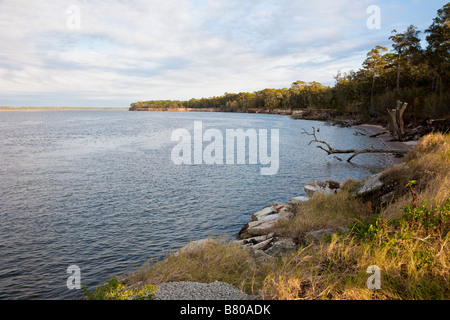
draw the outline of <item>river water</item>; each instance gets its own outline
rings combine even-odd
[[[321,122],[293,120],[286,116],[251,114],[220,113],[132,112],[120,110],[48,111],[0,112],[0,299],[73,299],[81,296],[81,290],[67,289],[68,266],[77,265],[81,272],[81,284],[92,290],[101,282],[115,275],[134,270],[151,259],[156,260],[192,240],[221,235],[232,238],[248,220],[252,214],[272,202],[288,202],[293,196],[305,195],[303,188],[309,180],[361,178],[388,165],[383,155],[362,155],[355,158],[352,164],[337,159],[308,144],[312,137],[301,134],[302,128],[311,131],[312,125],[320,129],[319,138],[327,141],[335,148],[381,147],[379,140],[355,134],[355,129],[328,126]],[[270,140],[272,129],[279,129],[279,169],[275,175],[261,175],[261,164],[218,164],[174,165],[172,151],[177,143],[170,140],[175,129],[183,128],[193,133],[194,121],[201,121],[204,129],[217,129],[225,135],[227,129],[243,129],[268,130]]]

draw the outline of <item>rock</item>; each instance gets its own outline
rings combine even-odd
[[[326,235],[327,235],[331,234],[335,232],[335,229],[328,228],[326,229],[316,230],[308,232],[305,236],[304,238],[307,243],[318,243],[324,239],[322,238]]]
[[[163,283],[157,286],[157,290],[154,296],[154,300],[254,300],[259,298],[256,296],[251,296],[244,293],[232,285],[224,282],[216,281],[210,284],[193,282],[173,282]]]
[[[247,245],[252,246],[257,244],[258,242],[254,239],[256,238],[249,238],[251,239],[247,239],[243,240],[242,245]]]
[[[277,219],[279,218],[279,214],[270,214],[272,215],[268,215],[261,218],[256,221],[267,221]]]
[[[251,216],[252,220],[259,220],[269,215],[273,214],[277,212],[275,208],[273,206],[269,206],[255,213]]]
[[[273,238],[274,234],[275,233],[269,233],[269,234],[246,239],[242,240],[238,240],[238,241],[234,243],[238,243],[242,245],[248,245],[246,244],[253,245],[254,245],[264,241],[270,238]]]
[[[279,219],[269,219],[271,220],[253,221],[249,222],[248,224],[248,228],[246,229],[246,233],[251,236],[257,236],[264,235],[270,233],[275,226],[278,220]]]
[[[304,189],[306,193],[309,197],[312,197],[315,193],[320,192],[321,192],[326,189],[327,186],[325,182],[321,181],[311,181],[313,182],[309,182],[305,185]]]
[[[309,197],[303,196],[300,196],[292,198],[290,202],[293,204],[297,204],[305,202],[309,200]]]
[[[250,236],[247,232],[249,225],[249,223],[245,224],[247,225],[244,225],[238,233],[237,237],[240,239],[246,239],[251,238],[251,234]]]
[[[265,253],[270,255],[273,256],[279,256],[287,252],[296,250],[300,247],[290,238],[281,238],[276,241],[272,243],[272,246],[265,250]]]
[[[266,234],[271,232],[277,221],[281,219],[290,219],[295,215],[289,211],[293,208],[289,204],[277,203],[272,203],[272,204],[259,211],[252,215],[252,220],[248,223],[239,231],[238,236],[241,239],[247,239],[256,236],[266,235]]]
[[[384,186],[384,184],[380,179],[383,173],[379,173],[368,177],[362,181],[361,185],[356,192],[357,197],[358,196],[365,196],[380,189]]]
[[[280,211],[278,215],[279,215],[279,220],[288,220],[292,219],[295,215],[295,214],[287,210],[288,209],[282,209],[284,210]]]
[[[211,242],[215,242],[215,240],[211,239],[200,239],[202,240],[192,241],[190,242],[186,245],[174,253],[174,256],[178,256],[180,253],[187,254],[191,253],[193,251],[198,248],[207,244]]]
[[[272,242],[273,240],[273,238],[271,238],[256,244],[251,248],[254,250],[264,250],[268,248]]]
[[[317,181],[312,181],[307,183],[304,188],[305,191],[308,196],[311,197],[315,194],[318,193],[331,194],[336,193],[340,191],[340,182],[330,180],[326,181],[319,181],[315,180]]]

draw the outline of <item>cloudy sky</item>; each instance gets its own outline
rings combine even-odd
[[[267,88],[286,88],[295,80],[316,81],[333,86],[335,73],[359,69],[366,53],[376,45],[391,46],[388,38],[392,29],[402,31],[413,24],[423,31],[430,25],[437,12],[447,1],[435,0],[361,0],[130,0],[104,0],[100,1],[78,0],[0,0],[0,106],[93,106],[127,107],[132,102],[140,100],[169,99],[184,99],[218,96],[228,92],[251,92]],[[367,22],[375,12],[367,9],[374,4],[380,9],[380,29],[368,28]]]

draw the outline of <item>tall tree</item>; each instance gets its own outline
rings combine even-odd
[[[401,59],[403,58],[408,59],[421,52],[420,42],[419,35],[420,33],[415,26],[411,25],[407,29],[404,33],[398,33],[395,29],[392,31],[393,35],[389,39],[393,41],[392,47],[397,53],[397,92],[400,88],[400,73]]]
[[[429,35],[427,35],[426,39],[428,43],[428,47],[426,49],[426,55],[430,65],[435,71],[439,77],[440,87],[442,92],[442,80],[448,81],[450,70],[450,3],[448,3],[442,7],[444,8],[439,9],[437,13],[437,17],[433,20],[433,24],[424,32]]]
[[[387,63],[384,57],[381,53],[386,51],[389,50],[385,47],[381,46],[377,46],[369,52],[366,59],[363,63],[363,65],[368,71],[372,73],[372,77],[371,100],[371,105],[372,111],[374,106],[373,104],[373,100],[375,85],[375,80],[377,76],[378,71],[382,69]]]

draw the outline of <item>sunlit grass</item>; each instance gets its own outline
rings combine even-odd
[[[405,165],[389,168],[384,171],[384,181],[391,184],[396,197],[384,207],[377,207],[370,200],[354,198],[353,192],[358,183],[350,180],[346,182],[343,192],[333,195],[316,195],[307,202],[297,206],[292,221],[278,223],[275,231],[278,235],[296,239],[302,245],[300,249],[277,258],[258,258],[249,251],[231,242],[220,239],[211,239],[196,247],[170,255],[162,262],[151,263],[126,277],[129,284],[156,285],[160,283],[174,281],[191,281],[209,283],[217,280],[232,284],[249,294],[258,295],[264,299],[292,300],[297,299],[347,299],[356,300],[379,299],[409,299],[413,300],[450,299],[450,176],[450,135],[432,134],[421,139],[415,150],[408,155]],[[333,228],[337,231],[322,242],[309,244],[301,240],[307,232],[325,228]],[[367,288],[367,267],[377,265],[381,272],[381,288],[376,290]]]

